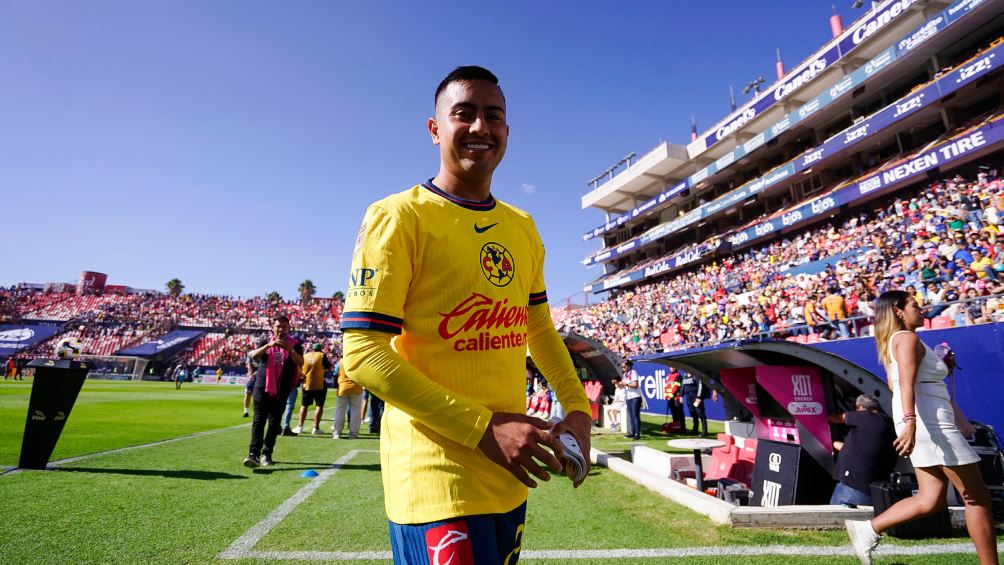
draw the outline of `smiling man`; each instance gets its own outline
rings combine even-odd
[[[381,466],[393,554],[396,563],[515,563],[519,558],[528,488],[562,470],[561,460],[543,447],[562,454],[558,434],[571,431],[588,457],[591,422],[588,401],[550,316],[543,275],[544,249],[531,216],[492,197],[491,178],[505,152],[509,133],[505,100],[496,77],[485,68],[471,66],[454,69],[435,91],[435,116],[427,121],[432,142],[440,147],[440,169],[434,178],[369,206],[357,239],[342,325],[345,347],[344,363],[351,378],[387,401],[381,440]],[[557,425],[525,415],[525,357],[528,347],[536,365],[554,387],[569,416]]]

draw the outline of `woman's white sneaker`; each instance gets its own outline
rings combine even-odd
[[[870,520],[845,520],[845,527],[847,530],[855,553],[863,565],[870,565],[872,561],[871,557],[873,552],[881,540],[881,536],[875,532],[871,525]]]

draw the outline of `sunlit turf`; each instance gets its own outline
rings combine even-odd
[[[278,438],[274,468],[251,471],[240,465],[249,441],[247,426],[151,447],[100,455],[61,465],[58,470],[21,472],[0,476],[0,495],[5,511],[0,513],[0,563],[214,563],[222,551],[310,481],[299,476],[307,468],[320,472],[351,450],[360,450],[353,458],[255,545],[254,551],[387,551],[389,546],[379,473],[378,439],[365,435],[360,440],[332,440],[329,436]],[[846,534],[837,531],[751,530],[716,526],[702,516],[667,501],[605,469],[594,469],[583,487],[573,490],[566,478],[557,475],[531,493],[523,550],[645,548],[754,545],[847,546]],[[176,392],[171,384],[88,382],[84,388],[55,454],[56,459],[246,423],[240,416],[240,387],[190,386]],[[7,382],[0,389],[0,422],[3,426],[3,461],[14,465],[27,405],[28,386]],[[855,563],[852,557],[739,557],[672,558],[682,563]],[[880,559],[877,563],[973,563],[974,554]],[[631,441],[612,435],[594,438],[595,446],[613,451],[630,449]],[[646,430],[644,443],[664,449],[666,437]],[[610,563],[606,560],[532,560],[536,563]],[[645,419],[653,429],[663,422],[661,417]],[[237,561],[263,563],[267,560],[246,559]]]

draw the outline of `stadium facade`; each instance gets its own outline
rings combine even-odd
[[[847,28],[834,16],[832,39],[784,74],[752,99],[730,113],[685,146],[664,142],[637,158],[633,154],[594,179],[581,199],[582,208],[602,210],[607,220],[582,236],[585,241],[600,239],[603,246],[582,261],[587,267],[601,266],[603,273],[584,286],[585,293],[619,292],[806,229],[822,221],[849,213],[866,203],[959,170],[974,174],[990,154],[1004,149],[1004,112],[1002,106],[1004,51],[1004,2],[996,0],[888,0],[876,3]]]

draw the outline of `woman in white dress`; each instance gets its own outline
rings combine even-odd
[[[888,291],[878,298],[876,308],[876,338],[879,357],[887,371],[888,384],[892,390],[893,418],[898,436],[892,445],[901,456],[909,456],[916,472],[919,490],[915,496],[902,500],[869,521],[847,521],[846,525],[854,548],[862,563],[870,563],[872,552],[879,542],[881,533],[891,527],[945,509],[949,481],[955,486],[964,502],[967,528],[973,540],[981,564],[997,564],[998,560],[989,493],[977,464],[979,457],[968,444],[957,426],[951,400],[944,380],[949,369],[917,335],[914,330],[923,326],[924,316],[915,298],[905,291]]]

